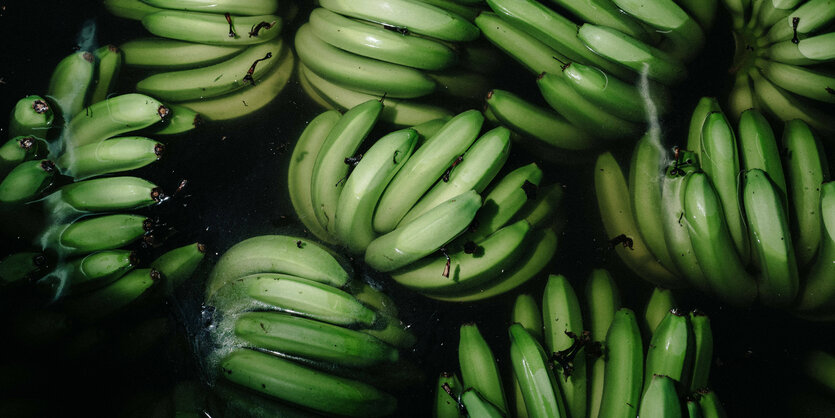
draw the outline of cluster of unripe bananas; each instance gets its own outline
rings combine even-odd
[[[391,299],[355,276],[353,269],[323,246],[303,238],[281,235],[264,235],[247,239],[234,245],[224,253],[212,270],[206,285],[206,303],[215,312],[210,325],[215,346],[214,371],[219,377],[270,397],[325,413],[347,416],[385,416],[396,410],[397,400],[386,391],[416,383],[406,376],[416,367],[400,357],[400,350],[410,349],[416,338],[398,318],[397,308]]]
[[[298,9],[292,2],[279,15],[278,2],[273,0],[239,2],[227,1],[209,3],[184,0],[172,1],[106,0],[104,5],[114,15],[139,21],[154,37],[134,39],[119,46],[126,66],[154,73],[136,82],[136,91],[153,96],[174,109],[175,117],[180,108],[192,113],[197,112],[203,118],[216,121],[238,118],[255,112],[270,103],[285,87],[294,70],[294,55],[280,35],[285,22],[292,19]]]
[[[291,200],[300,219],[311,233],[326,242],[344,247],[351,253],[361,255],[371,268],[386,273],[403,286],[435,299],[451,301],[470,301],[491,297],[508,291],[535,277],[548,265],[556,250],[559,212],[563,191],[559,184],[544,182],[542,170],[534,163],[519,167],[494,180],[502,172],[510,151],[510,131],[501,126],[482,133],[484,117],[478,110],[465,111],[446,121],[438,120],[388,133],[373,142],[363,154],[359,153],[387,105],[372,99],[341,114],[335,110],[326,111],[312,120],[297,142],[288,169],[288,181]]]
[[[764,305],[787,309],[807,318],[825,319],[832,317],[835,289],[832,285],[835,239],[835,189],[829,179],[827,157],[823,146],[807,123],[799,119],[786,122],[779,142],[767,119],[756,108],[743,111],[736,130],[713,98],[702,98],[693,113],[686,149],[677,147],[674,155],[666,155],[659,136],[647,135],[636,144],[627,175],[608,152],[597,159],[595,185],[602,217],[609,237],[621,236],[629,240],[617,250],[623,259],[637,274],[658,285],[674,288],[692,287],[711,294],[732,305],[749,306],[757,299]]]
[[[612,277],[605,269],[592,270],[585,286],[586,302],[583,307],[569,280],[563,275],[551,275],[545,286],[540,308],[531,294],[520,294],[514,303],[509,329],[509,370],[502,371],[499,367],[507,357],[495,355],[475,324],[461,325],[458,354],[461,379],[454,373],[442,373],[436,387],[435,416],[444,418],[465,416],[494,417],[514,416],[521,417],[722,417],[724,411],[714,392],[707,387],[713,354],[713,339],[709,318],[697,310],[687,314],[675,308],[668,291],[657,289],[647,305],[644,321],[640,324],[633,310],[621,306],[618,289]]]

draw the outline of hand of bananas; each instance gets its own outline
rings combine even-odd
[[[648,134],[637,143],[632,155],[628,181],[611,154],[603,154],[598,158],[595,183],[601,215],[609,237],[623,234],[631,240],[631,247],[618,248],[619,255],[637,274],[654,283],[670,287],[693,287],[716,296],[731,305],[748,306],[757,299],[766,306],[784,308],[809,319],[828,319],[835,313],[835,287],[831,286],[835,243],[833,239],[835,190],[830,182],[826,155],[822,145],[808,124],[798,118],[785,123],[780,145],[767,119],[756,108],[742,112],[736,131],[713,98],[703,98],[694,110],[686,150],[677,147],[674,155],[665,154],[661,138]]]
[[[406,376],[414,367],[400,357],[399,349],[409,349],[416,339],[397,317],[397,308],[386,295],[353,276],[353,270],[324,247],[307,239],[282,235],[264,235],[247,239],[234,245],[218,260],[207,281],[206,302],[216,312],[211,327],[217,355],[217,374],[227,380],[274,398],[322,412],[347,416],[385,416],[396,410],[397,401],[386,391],[416,383],[415,376]]]
[[[620,306],[619,292],[614,280],[606,270],[596,268],[586,282],[586,307],[582,310],[577,294],[563,275],[551,275],[545,287],[541,308],[530,294],[519,294],[513,307],[509,335],[509,379],[504,379],[498,365],[504,363],[504,356],[495,356],[475,324],[461,325],[458,352],[461,380],[455,373],[442,373],[436,386],[435,417],[477,416],[598,417],[656,416],[663,417],[724,416],[724,411],[714,392],[707,388],[713,353],[713,340],[708,317],[697,311],[687,314],[677,309],[657,289],[647,307],[648,316],[642,332],[634,311]],[[588,321],[584,325],[582,312],[586,312]]]

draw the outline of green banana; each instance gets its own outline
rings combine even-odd
[[[161,37],[191,42],[213,45],[229,45],[233,46],[250,45],[266,42],[277,38],[283,27],[283,19],[279,16],[271,14],[252,16],[231,16],[229,21],[221,14],[168,10],[164,10],[141,17],[142,25],[152,34]]]
[[[383,107],[382,102],[375,100],[370,100],[347,111],[337,122],[328,134],[316,158],[311,176],[311,199],[316,219],[329,233],[335,233],[334,224],[338,202],[346,181],[350,167],[346,159],[353,158],[364,141],[376,124]]]
[[[430,39],[407,34],[405,35],[386,29],[381,26],[367,24],[356,21],[320,7],[313,10],[310,15],[309,20],[311,30],[317,37],[333,46],[352,53],[366,57],[401,65],[426,70],[442,70],[455,64],[457,60],[455,51],[443,43]]]
[[[460,162],[453,167],[450,174],[446,175],[422,196],[403,217],[400,222],[407,223],[439,204],[465,191],[472,189],[479,193],[483,192],[506,162],[510,149],[510,131],[503,127],[497,127],[487,132],[477,139],[461,157]]]
[[[458,242],[447,249],[448,253],[423,259],[390,272],[391,278],[405,287],[427,295],[443,295],[459,293],[489,282],[501,272],[512,267],[521,257],[525,248],[523,244],[529,235],[530,225],[523,219],[510,225],[503,227],[478,243],[476,249],[458,248]]]
[[[676,308],[677,305],[672,291],[659,287],[655,287],[647,303],[644,313],[644,317],[642,323],[642,328],[646,333],[648,337],[653,336],[655,331],[658,326],[672,309]]]
[[[46,213],[50,213],[55,219],[65,219],[73,215],[95,212],[104,212],[137,209],[159,203],[167,198],[159,187],[141,178],[128,176],[119,176],[84,180],[64,186],[46,197],[44,202]]]
[[[112,97],[87,107],[83,112],[75,116],[65,129],[62,136],[68,148],[97,143],[109,138],[128,132],[145,128],[165,120],[168,115],[169,111],[162,103],[155,99],[146,95],[135,93],[130,93]]]
[[[588,386],[585,348],[580,348],[574,351],[575,339],[583,335],[583,320],[578,298],[566,276],[550,274],[543,293],[542,309],[545,343],[552,360],[556,357],[557,363],[552,363],[555,369],[554,373],[563,398],[567,415],[573,417],[583,417],[587,415],[587,390]],[[563,353],[567,353],[567,357],[562,357]]]
[[[114,45],[106,45],[97,49],[93,52],[96,58],[96,68],[94,80],[94,87],[91,94],[90,101],[91,104],[104,100],[114,91],[123,62],[123,58],[119,48]]]
[[[709,389],[702,389],[698,391],[699,397],[699,403],[703,418],[726,418],[727,415],[722,404],[713,390]]]
[[[815,33],[819,28],[825,28],[835,20],[835,9],[832,4],[831,0],[809,0],[793,11],[787,16],[776,22],[759,42],[763,43],[767,42],[772,43],[783,41],[811,33]]]
[[[389,344],[402,349],[411,349],[417,341],[417,337],[408,329],[412,326],[406,324],[399,319],[385,312],[379,311],[377,314],[378,320],[373,328],[366,328],[360,329],[360,331],[375,337]]]
[[[218,63],[230,59],[244,50],[246,46],[214,45],[182,41],[164,38],[136,38],[119,45],[124,57],[124,65],[144,69],[165,70],[169,71],[202,67]]]
[[[654,1],[636,0],[613,0],[614,4],[627,14],[645,23],[650,27],[662,33],[665,38],[660,47],[675,57],[684,61],[690,61],[701,49],[705,41],[705,34],[697,22],[673,0],[658,0]]]
[[[374,230],[380,233],[387,233],[396,227],[411,208],[436,182],[458,157],[466,151],[477,138],[484,120],[483,114],[476,110],[468,110],[457,115],[451,119],[419,148],[415,152],[386,188],[377,206],[373,222]]]
[[[734,84],[728,96],[728,104],[729,114],[733,122],[739,122],[739,117],[746,110],[760,107],[757,102],[754,91],[751,79],[747,73],[740,72],[736,74]],[[721,111],[717,107],[716,111]]]
[[[246,312],[235,319],[234,331],[236,336],[254,347],[276,351],[284,354],[312,359],[350,367],[370,367],[380,363],[396,361],[399,357],[396,349],[372,336],[339,326],[277,312]]]
[[[461,394],[461,402],[469,417],[502,418],[506,416],[504,411],[492,403],[476,390],[472,388],[468,388]]]
[[[747,264],[750,256],[750,245],[745,223],[745,218],[739,203],[740,188],[739,183],[740,164],[738,147],[734,131],[724,114],[720,112],[714,112],[707,115],[703,126],[700,156],[700,166],[711,182],[719,198],[727,227],[730,233],[739,256],[743,264]]]
[[[609,140],[639,135],[642,128],[640,124],[623,119],[600,107],[588,99],[569,84],[564,76],[559,74],[543,73],[536,80],[543,97],[550,106],[568,120],[586,132],[594,132],[596,136]]]
[[[433,418],[458,418],[461,416],[458,402],[462,386],[460,381],[456,375],[444,372],[439,376],[435,390],[435,400],[433,410]],[[446,391],[448,388],[449,392]]]
[[[534,75],[544,72],[558,73],[561,67],[559,61],[568,61],[566,57],[530,34],[517,23],[507,20],[492,12],[481,12],[474,21],[482,32],[484,37],[500,50],[515,60]]]
[[[263,394],[322,412],[348,416],[369,417],[386,416],[395,410],[397,403],[395,398],[367,384],[354,380],[335,376],[300,365],[292,361],[268,354],[251,350],[239,349],[228,354],[220,362],[220,375],[227,380]]]
[[[527,331],[538,340],[542,340],[543,336],[543,321],[540,309],[536,301],[531,294],[525,293],[517,296],[514,303],[511,315],[511,323],[518,323],[524,326]]]
[[[835,182],[825,182],[821,187],[820,198],[821,227],[820,228],[822,237],[816,259],[809,268],[809,272],[804,279],[804,285],[797,302],[796,309],[801,312],[814,314],[819,311],[832,312],[835,289],[831,279],[835,273],[835,267],[831,261],[835,258],[835,207]]]
[[[296,142],[287,170],[287,180],[289,196],[295,212],[307,230],[323,242],[331,244],[338,242],[335,236],[325,230],[324,226],[317,221],[312,201],[311,177],[317,157],[329,133],[342,116],[337,110],[330,110],[319,114],[310,121]]]
[[[50,186],[57,170],[55,164],[49,160],[34,160],[20,163],[7,174],[0,182],[0,203],[8,204],[25,203],[33,200],[42,192]]]
[[[338,259],[325,248],[314,242],[295,237],[282,235],[263,235],[250,238],[233,245],[218,260],[208,278],[206,289],[206,298],[210,299],[213,294],[228,282],[247,275],[257,273],[279,273],[292,275],[334,286],[341,287],[348,282],[353,272],[346,271]]]
[[[392,299],[376,287],[359,280],[350,281],[349,288],[346,290],[357,299],[361,303],[367,307],[387,314],[393,317],[398,317],[398,308]]]
[[[228,13],[232,15],[247,16],[272,14],[278,11],[278,0],[248,0],[244,1],[238,0],[141,0],[152,6],[167,9],[214,13]]]
[[[677,0],[677,3],[684,9],[698,22],[705,33],[709,32],[712,28],[716,15],[716,11],[718,4],[718,0]]]
[[[660,374],[653,374],[641,399],[638,415],[643,418],[682,418],[682,407],[673,378]]]
[[[364,0],[321,0],[318,5],[334,12],[344,15],[401,28],[413,33],[429,36],[440,40],[456,42],[463,42],[475,40],[479,35],[479,29],[460,16],[429,4],[417,1],[403,0],[386,0],[382,1]]]
[[[796,43],[791,40],[787,40],[770,45],[764,53],[770,60],[787,64],[796,65],[808,65],[831,61],[835,58],[835,33],[831,32],[800,39]]]
[[[68,121],[81,111],[91,92],[95,70],[95,57],[92,53],[85,51],[79,51],[68,56],[61,60],[54,69],[50,79],[46,97],[51,99],[56,108],[55,110]]]
[[[339,196],[334,213],[333,232],[340,242],[344,244],[350,252],[359,254],[363,253],[369,243],[377,237],[372,224],[376,205],[385,188],[398,171],[405,165],[415,148],[418,136],[414,129],[407,128],[387,134],[372,145],[350,174]]]
[[[695,153],[698,158],[697,164],[701,164],[701,141],[704,124],[709,114],[722,111],[717,97],[701,97],[693,111],[690,121],[686,147],[686,150]]]
[[[164,105],[169,109],[169,115],[166,121],[143,131],[144,132],[153,135],[178,135],[196,129],[203,121],[201,115],[195,111],[191,109],[178,104],[172,104],[168,103]]]
[[[639,74],[644,74],[650,79],[655,80],[665,85],[679,84],[687,75],[687,70],[681,60],[663,51],[613,29],[603,26],[599,26],[586,23],[581,25],[576,36],[590,49],[603,57],[626,67]]]
[[[760,70],[764,77],[768,79],[777,86],[789,92],[811,99],[828,103],[835,103],[835,94],[830,93],[835,83],[835,77],[827,73],[813,70],[804,67],[761,59],[757,59],[755,64]]]
[[[458,349],[458,355],[462,381],[462,388],[473,389],[483,396],[485,400],[495,406],[504,415],[507,410],[507,402],[498,365],[491,349],[482,336],[476,324],[471,323],[461,325]]]
[[[686,418],[703,418],[702,412],[698,402],[695,398],[689,396],[685,398],[686,405],[685,408],[687,413]]]
[[[23,162],[30,160],[35,157],[42,143],[42,141],[32,136],[24,137],[20,135],[9,140],[0,147],[0,177],[4,177],[13,169]]]
[[[709,317],[701,311],[695,310],[690,312],[689,316],[694,338],[695,347],[692,365],[691,378],[689,384],[684,388],[689,392],[694,392],[707,386],[713,359],[713,337]],[[681,382],[685,384],[688,382]]]
[[[482,199],[476,191],[470,190],[443,203],[430,210],[407,224],[399,226],[392,231],[375,239],[368,245],[365,255],[365,262],[377,271],[384,272],[390,272],[409,264],[435,252],[462,232],[470,225],[482,203]],[[414,155],[410,162],[415,160]]]
[[[581,151],[595,148],[600,146],[600,142],[596,138],[565,119],[559,114],[550,109],[538,106],[507,90],[493,89],[486,96],[486,107],[499,120],[501,124],[524,136],[534,138],[545,147],[559,151]]]
[[[674,381],[674,392],[684,392],[691,382],[692,369],[695,352],[694,336],[688,314],[677,309],[671,309],[660,323],[653,334],[647,350],[645,368],[643,393],[645,397],[652,386],[653,376],[658,375],[666,376]]]
[[[151,231],[154,222],[143,216],[124,214],[111,214],[88,219],[84,218],[66,225],[58,225],[45,231],[41,239],[45,247],[53,248],[63,254],[78,254],[118,248],[129,244],[138,240]]]
[[[738,306],[749,306],[756,297],[757,291],[755,280],[745,271],[744,264],[736,252],[733,240],[728,229],[718,195],[704,173],[694,172],[686,177],[684,187],[683,204],[684,214],[681,220],[689,232],[694,253],[701,269],[712,291],[725,302]]]
[[[276,310],[291,313],[311,319],[336,325],[349,326],[357,326],[361,328],[371,327],[377,319],[375,312],[363,305],[351,295],[344,291],[319,282],[286,274],[270,273],[255,273],[233,279],[214,293],[208,301],[226,313],[233,313],[245,310]]]
[[[49,129],[53,126],[54,115],[53,110],[50,106],[47,101],[40,96],[34,95],[30,95],[24,97],[17,101],[11,112],[8,128],[8,138],[14,138],[20,136],[34,136],[46,140]]]
[[[637,321],[634,313],[627,308],[622,308],[616,311],[608,331],[605,342],[606,352],[603,395],[599,414],[599,418],[626,417],[632,417],[637,415],[643,381],[643,346]]]
[[[102,175],[137,169],[145,166],[156,161],[161,157],[165,147],[159,142],[143,137],[132,136],[115,138],[71,149],[64,153],[56,160],[56,164],[63,174],[67,175],[79,180]]]
[[[819,132],[826,134],[831,134],[835,131],[835,127],[827,123],[828,113],[822,109],[816,107],[804,98],[798,97],[775,85],[761,74],[758,69],[752,68],[748,73],[752,80],[757,100],[763,107],[782,120],[787,121],[795,119],[801,119]]]
[[[514,374],[519,383],[527,411],[528,416],[533,418],[546,417],[568,417],[555,377],[547,363],[545,352],[542,347],[525,329],[521,324],[512,324],[508,329],[510,341],[510,359]]]
[[[607,333],[616,311],[621,307],[619,291],[615,282],[608,270],[596,268],[592,270],[586,282],[585,292],[587,307],[588,327],[591,333],[592,342],[601,346],[601,352]],[[588,417],[598,417],[602,400],[605,377],[605,358],[602,353],[589,361],[587,375],[589,380],[588,393]]]
[[[615,251],[626,265],[638,275],[657,285],[673,288],[681,286],[681,281],[656,261],[654,256],[645,243],[635,222],[626,179],[617,161],[610,152],[604,152],[598,156],[594,170],[595,193],[597,197],[598,205],[605,230],[609,237],[615,238],[621,235],[631,241],[631,245],[615,245]]]
[[[766,173],[769,179],[777,189],[783,199],[784,211],[788,209],[788,199],[786,181],[781,160],[781,156],[774,133],[768,121],[758,109],[748,109],[743,112],[739,118],[738,135],[742,170],[759,169]]]
[[[562,204],[564,193],[564,185],[557,183],[547,185],[537,188],[537,196],[535,200],[527,202],[508,222],[514,222],[523,219],[527,220],[532,228],[552,228],[559,232],[564,226],[565,222]]]
[[[413,129],[419,134],[417,146],[420,147],[427,139],[435,135],[445,124],[451,117],[441,117],[417,124],[411,127]]]
[[[799,274],[783,196],[770,180],[767,173],[759,169],[752,169],[744,172],[743,185],[743,203],[751,235],[752,249],[758,255],[753,259],[758,260],[760,273],[758,287],[760,300],[767,306],[789,306],[797,295],[799,286]]]
[[[139,261],[134,251],[119,249],[112,249],[93,253],[75,259],[58,267],[52,276],[66,283],[69,287],[67,293],[72,294],[81,294],[104,286],[111,283],[121,277],[129,271],[136,267]]]
[[[656,258],[660,264],[672,273],[678,275],[677,267],[673,261],[664,234],[664,211],[669,209],[663,205],[662,196],[663,181],[659,181],[663,175],[663,164],[665,160],[665,150],[661,142],[660,133],[656,130],[651,130],[636,142],[633,152],[629,172],[629,188],[632,207],[643,209],[634,211],[636,224],[650,251]]]
[[[101,288],[66,300],[66,307],[72,315],[86,322],[97,322],[129,309],[149,297],[155,286],[162,278],[160,273],[152,269],[136,269],[128,272],[120,278]]]
[[[283,46],[282,38],[276,38],[270,41],[248,47],[238,55],[219,63],[198,68],[157,73],[140,80],[136,85],[136,91],[164,101],[168,100],[179,102],[215,97],[230,93],[242,88],[250,88],[267,73],[278,64]]]
[[[201,262],[205,258],[206,249],[205,245],[198,243],[191,243],[168,251],[157,258],[151,263],[151,267],[164,275],[168,292],[172,292],[176,289],[184,282],[190,278]]]
[[[48,261],[44,254],[38,252],[24,251],[10,254],[0,260],[0,287],[17,283],[21,283],[35,279],[38,273],[48,268]]]
[[[802,0],[771,0],[754,3],[759,5],[759,9],[756,14],[752,12],[748,27],[753,27],[757,36],[762,36],[765,30],[769,29],[779,20],[784,18],[793,11]]]
[[[104,7],[112,14],[116,16],[133,20],[140,20],[146,15],[164,10],[150,5],[141,0],[104,0],[103,3]]]
[[[204,118],[214,121],[221,121],[244,117],[263,108],[272,102],[284,89],[288,83],[295,67],[295,56],[287,44],[283,42],[283,47],[277,57],[278,62],[271,71],[266,74],[251,87],[239,89],[229,94],[211,98],[182,102],[178,104],[197,112]]]
[[[316,36],[310,24],[305,24],[296,32],[295,47],[301,61],[312,71],[321,76],[347,88],[370,94],[391,96],[393,98],[415,98],[427,95],[435,91],[438,84],[423,72],[417,69],[357,55],[332,46]]]
[[[561,6],[582,20],[596,24],[611,27],[619,31],[647,42],[653,42],[653,34],[644,27],[636,20],[618,8],[617,5],[610,1],[596,0],[552,0],[552,2]]]

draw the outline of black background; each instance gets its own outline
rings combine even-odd
[[[176,298],[97,327],[104,342],[83,354],[71,355],[66,338],[39,340],[47,332],[22,321],[23,303],[11,303],[2,308],[8,328],[3,331],[1,364],[3,411],[17,411],[12,416],[82,413],[88,416],[148,416],[169,407],[167,397],[176,381],[206,379],[199,293],[206,273],[220,254],[235,243],[250,236],[274,233],[303,234],[288,201],[285,180],[287,163],[294,142],[305,125],[320,109],[305,98],[294,79],[274,103],[253,117],[222,124],[205,124],[192,134],[163,140],[168,147],[164,159],[135,173],[171,191],[184,179],[189,182],[185,190],[164,204],[144,211],[161,219],[168,227],[163,247],[144,251],[147,260],[165,249],[195,241],[206,243],[211,250],[197,275]],[[757,307],[747,310],[728,308],[694,293],[680,292],[675,295],[683,308],[702,308],[712,319],[716,348],[711,380],[730,416],[795,416],[795,393],[814,389],[797,374],[804,351],[813,347],[832,351],[833,325],[799,320],[785,312]],[[146,34],[139,23],[111,16],[96,2],[39,1],[0,1],[0,109],[11,109],[17,100],[27,94],[44,94],[55,63],[77,48],[77,35],[84,20],[95,19],[99,44],[117,44]],[[432,382],[440,371],[457,369],[457,328],[464,322],[476,322],[503,363],[507,347],[506,335],[513,295],[475,304],[445,305],[407,292],[382,279],[383,288],[394,296],[405,319],[421,339],[409,356],[425,371],[427,381],[401,393],[399,416],[425,416],[430,414],[433,393]],[[590,269],[603,266],[612,270],[621,289],[625,306],[642,312],[652,287],[630,273],[608,249],[596,210],[590,166],[554,167],[540,161],[551,179],[565,184],[568,225],[560,240],[558,255],[549,272],[566,274],[580,293]],[[699,97],[709,95],[723,97],[729,89],[728,69],[734,46],[723,9],[703,53],[689,66],[690,78],[675,91],[675,109],[662,123],[670,145],[684,142],[689,114]],[[128,359],[115,349],[121,340],[132,341],[127,330],[149,318],[165,324],[164,344]],[[531,77],[510,63],[495,86],[537,97]],[[31,247],[25,238],[4,237],[4,253]],[[120,79],[122,92],[127,92],[137,75],[126,70]],[[537,158],[517,151],[507,166],[515,166]],[[540,295],[543,283],[540,279],[522,289]],[[456,111],[480,104],[463,104]],[[630,151],[627,143],[620,156]],[[78,335],[80,327],[67,332]],[[286,29],[285,40],[293,33]]]

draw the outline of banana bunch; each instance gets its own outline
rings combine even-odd
[[[796,119],[801,119],[821,134],[831,138],[835,132],[835,127],[831,122],[835,100],[835,79],[831,71],[831,64],[835,58],[835,34],[832,30],[835,19],[835,8],[829,0],[769,0],[755,1],[723,0],[732,18],[736,49],[733,64],[730,71],[734,76],[733,86],[728,97],[728,108],[731,116],[736,122],[744,110],[757,108],[787,122]]]
[[[298,29],[295,35],[295,48],[300,60],[299,77],[301,86],[314,101],[329,109],[347,110],[369,100],[383,98],[392,110],[383,114],[382,119],[399,127],[407,127],[451,115],[447,108],[450,101],[459,102],[468,106],[484,96],[501,64],[500,56],[491,45],[479,40],[480,32],[473,22],[482,9],[478,2],[465,3],[448,0],[365,0],[359,1],[327,0],[318,2],[318,7],[309,14],[309,20]]]
[[[308,124],[295,146],[288,169],[289,196],[299,218],[311,233],[324,242],[345,247],[350,253],[361,255],[371,268],[386,273],[403,286],[435,299],[450,301],[470,301],[491,297],[510,290],[536,276],[549,263],[556,249],[559,213],[563,190],[559,184],[545,184],[541,168],[532,162],[501,175],[510,149],[510,131],[500,126],[481,134],[484,117],[478,110],[465,111],[448,120],[438,120],[385,134],[368,147],[362,144],[390,105],[371,99],[342,114],[332,109],[320,114]]]
[[[212,333],[217,349],[217,373],[225,380],[250,389],[270,398],[277,399],[325,413],[352,416],[379,416],[391,414],[397,406],[396,399],[385,391],[408,383],[404,376],[415,367],[400,356],[400,349],[408,349],[416,342],[415,337],[398,317],[397,307],[389,297],[355,277],[351,267],[325,247],[303,238],[283,235],[264,235],[250,238],[235,244],[219,258],[206,283],[205,302],[214,310]]]
[[[626,264],[638,275],[655,284],[671,288],[694,287],[734,306],[749,306],[757,299],[766,306],[789,309],[802,317],[828,319],[835,313],[835,287],[831,286],[835,243],[833,239],[835,190],[830,182],[826,153],[811,127],[803,120],[795,119],[785,123],[780,145],[768,120],[756,109],[744,110],[735,131],[714,98],[702,98],[693,112],[686,148],[675,148],[674,156],[666,154],[660,138],[648,134],[639,140],[633,151],[627,179],[613,155],[606,153],[598,157],[595,173],[595,186],[601,215],[608,237],[622,237],[616,250]]]
[[[702,48],[706,33],[712,26],[717,1],[629,0],[552,0],[554,8],[535,0],[486,0],[492,11],[479,14],[474,21],[487,39],[537,77],[536,82],[541,95],[547,103],[547,108],[505,89],[493,89],[486,97],[486,110],[496,121],[517,133],[523,146],[531,152],[558,163],[576,163],[590,160],[594,150],[610,146],[617,140],[636,136],[648,128],[657,130],[660,117],[668,111],[669,89],[687,77],[686,65]]]
[[[280,14],[277,0],[216,1],[200,0],[106,0],[105,7],[114,15],[139,21],[154,36],[127,41],[120,47],[126,67],[152,73],[139,80],[135,87],[137,92],[155,97],[176,109],[182,109],[184,122],[187,115],[192,118],[197,114],[206,119],[216,121],[238,118],[253,113],[273,101],[288,83],[294,67],[294,54],[280,35],[286,22],[292,18],[298,8],[292,3]]]
[[[646,417],[724,417],[724,411],[714,392],[707,388],[713,350],[713,339],[708,317],[696,310],[688,314],[674,308],[663,312],[658,323],[642,333],[634,311],[620,306],[619,292],[614,280],[606,270],[594,269],[586,283],[586,306],[582,309],[577,295],[568,280],[562,275],[549,275],[540,307],[530,294],[518,295],[513,307],[509,335],[509,379],[503,379],[496,357],[474,323],[461,325],[458,352],[461,380],[455,373],[442,373],[437,382],[434,409],[436,417],[484,416],[489,417]],[[647,313],[664,304],[651,301],[647,307]],[[583,311],[587,316],[587,323],[583,324]]]

